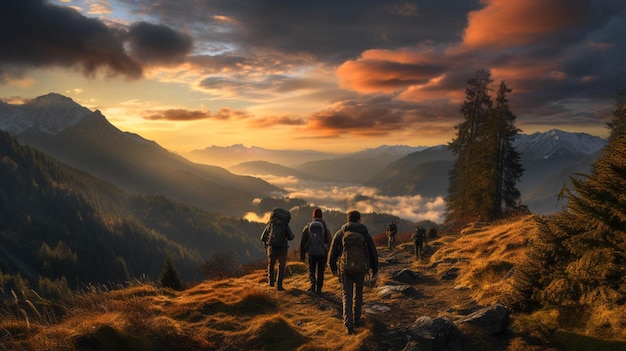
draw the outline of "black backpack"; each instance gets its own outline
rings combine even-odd
[[[314,256],[322,256],[326,254],[325,237],[325,231],[324,224],[319,221],[313,220],[309,225],[309,230],[308,251],[309,255]]]
[[[271,246],[278,247],[287,246],[288,234],[288,225],[291,217],[289,211],[281,208],[274,208],[270,216],[270,225],[268,239],[268,244]]]

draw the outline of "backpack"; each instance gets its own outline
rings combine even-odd
[[[313,220],[309,225],[309,230],[308,251],[309,255],[314,256],[322,256],[326,254],[325,237],[325,229],[323,223]]]
[[[270,246],[279,247],[286,246],[288,233],[287,235],[287,227],[291,218],[289,211],[279,208],[274,208],[270,216],[270,226],[268,238],[268,243]]]
[[[365,235],[361,233],[347,231],[349,232],[344,232],[342,240],[343,248],[341,259],[342,270],[344,274],[352,275],[363,274],[367,273],[366,246],[366,242]]]

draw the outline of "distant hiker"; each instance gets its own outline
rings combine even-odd
[[[268,278],[269,286],[273,287],[276,280],[275,267],[276,262],[278,261],[278,274],[276,286],[278,290],[284,290],[283,285],[283,280],[287,261],[288,241],[293,240],[294,235],[289,225],[291,216],[288,210],[278,208],[273,208],[270,219],[261,235],[261,239],[265,244],[267,250],[268,262]]]
[[[361,318],[364,278],[371,268],[372,275],[376,275],[378,271],[378,254],[373,240],[366,226],[361,223],[361,217],[359,211],[350,211],[347,216],[348,223],[344,224],[335,234],[333,239],[328,263],[333,274],[339,277],[342,289],[343,315],[343,322],[349,334],[353,334],[355,326],[359,326]]]
[[[392,221],[392,222],[388,223],[386,227],[387,243],[387,248],[390,249],[394,248],[395,244],[395,237],[397,233],[397,227],[396,223]]]
[[[413,234],[412,239],[412,240],[414,244],[414,251],[415,259],[420,261],[422,252],[423,245],[426,239],[426,231],[421,225],[417,225]]]
[[[300,247],[300,258],[303,263],[305,260],[305,254],[308,253],[309,258],[308,262],[309,272],[310,287],[308,291],[321,295],[324,279],[324,272],[326,265],[328,252],[331,242],[331,234],[322,216],[322,212],[320,208],[315,208],[312,215],[312,221],[306,224],[303,229]]]

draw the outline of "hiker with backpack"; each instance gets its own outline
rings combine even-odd
[[[361,223],[361,214],[357,211],[350,211],[347,216],[348,222],[341,227],[335,234],[331,244],[331,249],[328,263],[333,274],[339,277],[342,289],[343,317],[343,322],[348,334],[354,334],[354,327],[360,326],[362,311],[363,286],[366,274],[370,271],[374,277],[378,271],[378,256],[375,244],[366,226]]]
[[[312,216],[312,221],[306,224],[303,230],[300,246],[300,258],[303,263],[305,260],[305,254],[308,254],[308,262],[310,286],[309,291],[321,296],[324,279],[324,272],[326,265],[327,256],[331,241],[331,234],[322,216],[322,212],[320,208],[314,208]]]
[[[423,246],[426,240],[426,230],[421,225],[417,225],[412,237],[412,240],[414,244],[414,250],[415,260],[420,260]]]
[[[269,286],[273,287],[276,280],[277,291],[283,291],[283,281],[287,262],[288,242],[294,239],[294,235],[289,225],[291,217],[290,212],[284,209],[278,208],[273,208],[270,219],[261,235],[261,239],[265,244],[267,250],[268,262],[268,280]],[[278,275],[277,280],[275,269],[276,262],[278,262]]]
[[[386,233],[388,241],[387,242],[387,248],[389,249],[393,249],[395,245],[395,237],[397,233],[397,227],[396,223],[392,221],[392,222],[388,223],[386,227]]]

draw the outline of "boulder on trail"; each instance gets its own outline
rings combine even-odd
[[[403,351],[461,351],[460,333],[456,326],[449,319],[441,317],[434,318],[429,316],[420,316],[416,320],[407,331],[408,336],[410,336],[410,340],[405,346]]]
[[[462,324],[468,324],[479,328],[484,331],[488,335],[495,335],[506,331],[510,321],[510,312],[508,308],[500,303],[495,305],[481,309],[455,322],[457,325]]]

